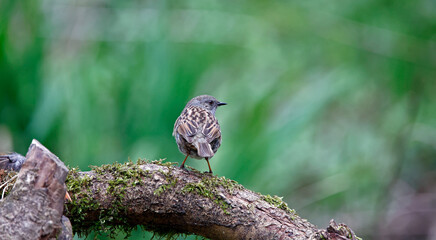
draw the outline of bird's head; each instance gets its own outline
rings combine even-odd
[[[208,95],[201,95],[192,99],[188,102],[187,107],[190,106],[198,106],[211,111],[214,115],[216,110],[219,106],[225,105],[228,103],[221,102],[212,96]]]

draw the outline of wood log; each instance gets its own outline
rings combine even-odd
[[[299,216],[278,197],[260,194],[249,190],[231,180],[191,169],[191,171],[181,170],[172,163],[138,161],[138,163],[113,164],[94,167],[92,171],[86,172],[70,171],[66,182],[73,199],[64,210],[65,182],[68,170],[60,160],[37,141],[33,140],[24,164],[18,174],[16,184],[8,196],[0,201],[0,239],[57,239],[67,240],[72,239],[72,230],[68,218],[62,216],[63,210],[71,219],[75,232],[85,235],[93,231],[103,231],[116,234],[120,229],[127,232],[139,226],[160,234],[195,234],[214,239],[358,239],[350,228],[344,224],[336,224],[333,220],[327,229],[320,229]]]
[[[163,234],[183,233],[200,235],[212,239],[329,239],[348,239],[346,236],[339,238],[336,232],[321,230],[306,220],[300,217],[279,198],[260,194],[249,190],[231,180],[192,170],[188,171],[180,169],[171,163],[154,162],[150,163],[144,162],[135,163],[130,162],[123,164],[104,165],[100,167],[93,167],[93,171],[85,172],[71,171],[67,181],[67,185],[74,201],[67,204],[65,213],[72,221],[74,231],[85,235],[92,231],[111,231],[117,229],[123,229],[127,231],[139,225],[146,229]]]
[[[64,183],[69,171],[60,159],[52,153],[36,140],[33,140],[26,156],[26,160],[18,174],[16,183],[9,195],[0,201],[0,239],[24,239],[28,240],[37,239],[56,239],[61,232],[62,227],[62,223],[61,219],[64,206],[64,199],[66,188]]]

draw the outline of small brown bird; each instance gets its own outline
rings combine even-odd
[[[185,162],[189,156],[196,159],[200,159],[205,158],[208,164],[209,169],[209,173],[213,173],[208,160],[213,157],[221,144],[221,135],[220,126],[215,116],[215,112],[218,106],[226,105],[226,103],[220,102],[212,96],[206,95],[202,95],[194,98],[189,101],[175,123],[173,133],[174,136],[178,145],[179,150],[186,156],[180,168],[184,169]]]

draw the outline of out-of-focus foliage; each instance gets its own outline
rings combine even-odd
[[[256,191],[282,196],[302,216],[321,227],[326,227],[330,218],[349,224],[359,236],[372,239],[422,239],[436,237],[435,199],[436,164],[436,3],[431,0],[401,1],[214,1],[210,0],[186,1],[21,1],[3,0],[0,4],[0,150],[25,152],[33,137],[38,139],[69,165],[86,170],[88,166],[140,158],[154,159],[165,158],[169,161],[183,161],[171,134],[174,122],[188,100],[196,95],[209,94],[229,104],[216,112],[222,128],[223,144],[211,163],[215,174],[233,179]],[[187,164],[202,170],[207,168],[206,162],[189,159]],[[138,232],[133,235],[139,238],[144,234]]]

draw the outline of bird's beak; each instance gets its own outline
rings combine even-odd
[[[217,104],[218,106],[227,105],[227,103],[221,102],[220,102]]]

